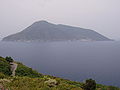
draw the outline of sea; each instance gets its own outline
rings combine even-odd
[[[66,79],[83,82],[87,79],[91,78],[96,80],[97,83],[106,85],[110,85],[120,87],[120,41],[102,41],[90,42],[70,41],[49,42],[4,42],[0,41],[0,56],[7,57],[5,56],[10,56],[16,60],[17,61],[21,62],[26,65],[36,70],[41,73],[46,75],[50,75],[63,78]]]

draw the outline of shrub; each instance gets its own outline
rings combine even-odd
[[[6,75],[11,75],[11,73],[12,73],[10,69],[10,65],[4,58],[0,58],[0,72],[1,72]]]
[[[35,78],[36,77],[42,77],[42,74],[41,74],[34,70],[31,70],[33,69],[26,66],[21,63],[18,63],[18,66],[16,71],[16,75],[19,76],[26,76]]]
[[[6,76],[2,73],[0,73],[0,79],[6,78],[4,77]]]
[[[96,90],[96,84],[95,80],[90,79],[86,80],[87,81],[83,84],[82,88],[85,90]]]
[[[9,63],[14,61],[11,57],[7,56],[5,59],[8,63],[9,61]]]
[[[109,90],[119,90],[119,88],[113,86],[109,86],[108,89]]]

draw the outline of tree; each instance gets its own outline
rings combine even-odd
[[[82,88],[85,90],[96,90],[96,84],[95,80],[89,79],[87,79],[83,85]]]
[[[8,63],[9,61],[9,63],[14,61],[11,57],[7,56],[5,59]]]

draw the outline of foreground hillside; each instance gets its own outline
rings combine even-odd
[[[46,75],[41,74],[31,68],[28,67],[22,64],[23,63],[16,62],[10,57],[5,57],[7,58],[0,57],[0,90],[120,90],[119,88],[111,86],[107,86],[98,84],[96,84],[94,80],[90,79],[85,81],[84,83],[71,81],[70,80],[62,79],[57,77]],[[17,68],[13,67],[12,69],[11,66],[11,65],[15,66],[13,65],[16,64],[17,64]],[[15,68],[15,75],[11,76],[14,70]],[[89,84],[85,82],[90,82]]]
[[[110,41],[110,39],[94,31],[89,29],[85,29],[77,27],[74,27],[65,25],[57,24],[59,25],[54,24],[44,21],[38,21],[40,22],[36,22],[32,24],[32,25],[28,27],[24,30],[18,33],[8,36],[4,38],[3,37],[3,41],[16,41],[25,42],[27,41],[32,42],[47,41],[64,41],[69,40],[73,41],[71,40],[87,41]]]

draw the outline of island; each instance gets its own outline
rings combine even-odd
[[[58,24],[49,23],[49,22],[42,20],[44,21],[40,21],[33,23],[33,24],[22,31],[15,34],[10,35],[2,39],[2,41],[9,41],[24,42],[34,42],[49,41],[73,41],[77,40],[82,41],[110,41],[112,40],[100,34],[95,31],[89,29],[85,29],[83,28],[70,26],[66,25]]]

